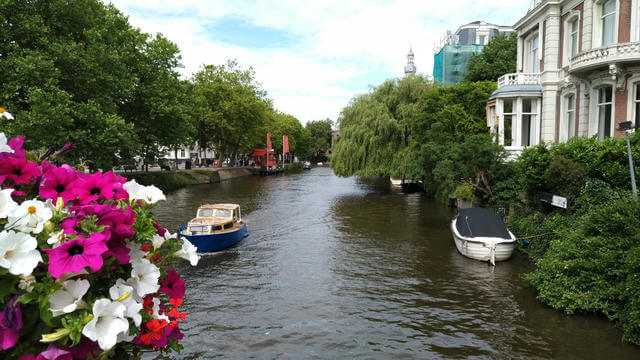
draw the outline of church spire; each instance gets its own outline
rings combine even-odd
[[[407,63],[404,69],[405,75],[406,77],[410,74],[415,74],[416,72],[416,67],[414,63],[414,54],[411,47],[410,48],[409,52],[407,55]]]

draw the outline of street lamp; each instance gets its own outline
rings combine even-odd
[[[634,200],[636,201],[638,200],[637,196],[634,167],[631,150],[629,137],[629,133],[633,126],[633,121],[626,121],[618,124],[616,129],[619,131],[625,131],[626,136],[628,156],[631,178],[632,189]]]

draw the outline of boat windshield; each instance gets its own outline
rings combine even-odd
[[[218,217],[231,217],[231,210],[216,209],[215,216]]]
[[[213,209],[200,209],[198,213],[198,217],[209,217],[213,216]]]

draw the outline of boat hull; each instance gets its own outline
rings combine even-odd
[[[482,261],[488,261],[494,264],[498,261],[506,261],[511,257],[515,248],[516,239],[509,231],[512,239],[506,239],[494,237],[480,237],[468,238],[463,236],[458,233],[455,224],[457,219],[453,219],[451,227],[453,237],[457,250],[463,255],[469,258]]]
[[[245,223],[240,227],[232,231],[210,234],[192,235],[184,234],[183,230],[180,231],[180,235],[196,246],[198,253],[213,252],[218,251],[233,246],[249,234]]]

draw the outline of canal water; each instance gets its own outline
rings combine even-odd
[[[391,189],[387,179],[337,178],[329,168],[316,168],[302,173],[273,177],[246,177],[211,185],[193,186],[168,194],[167,200],[155,210],[161,224],[173,231],[193,217],[198,206],[205,203],[240,203],[251,235],[234,247],[221,252],[203,256],[196,268],[183,262],[177,263],[178,270],[187,283],[184,308],[189,314],[183,326],[185,349],[176,357],[188,359],[343,359],[640,359],[640,348],[621,342],[621,332],[603,319],[589,316],[568,317],[539,303],[535,291],[521,278],[532,266],[519,255],[494,267],[462,257],[457,251],[451,237],[449,222],[454,213],[451,209],[435,203],[419,193],[405,194]]]

